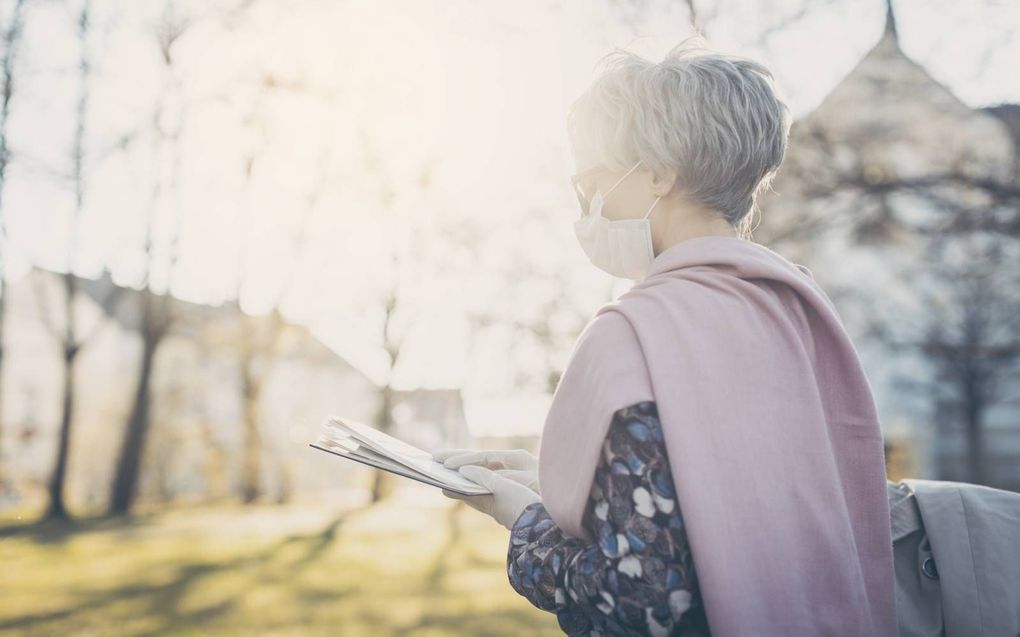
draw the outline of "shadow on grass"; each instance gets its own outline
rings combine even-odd
[[[426,613],[416,626],[398,631],[401,637],[419,635],[434,635],[437,627],[451,635],[469,635],[473,637],[503,637],[514,635],[563,634],[556,628],[557,624],[555,617],[522,610],[475,611],[454,616]]]
[[[164,584],[130,583],[107,590],[84,593],[78,603],[59,610],[30,614],[0,622],[0,631],[29,628],[35,624],[73,619],[77,614],[92,613],[114,604],[137,600],[141,607],[131,612],[133,616],[143,615],[159,618],[159,627],[135,634],[142,635],[162,635],[170,629],[209,621],[231,610],[236,605],[237,599],[228,599],[214,605],[189,612],[180,611],[181,601],[192,587],[204,578],[239,568],[264,567],[286,547],[303,546],[298,557],[283,567],[284,573],[260,577],[258,582],[285,582],[296,576],[326,550],[334,540],[343,522],[358,511],[342,513],[319,531],[307,534],[292,534],[253,554],[247,553],[224,561],[187,563],[179,566],[171,582]],[[152,520],[128,518],[98,518],[90,520],[61,521],[51,520],[0,529],[0,537],[20,536],[43,542],[60,542],[72,533],[110,531],[152,524]],[[334,598],[349,591],[339,587],[334,592]]]
[[[436,561],[425,577],[426,590],[433,591],[442,589],[442,576],[449,571],[448,565],[455,551],[461,546],[463,534],[460,523],[460,510],[467,507],[463,503],[457,502],[446,511],[446,526],[448,530],[447,540],[438,552]]]
[[[108,532],[114,530],[131,530],[152,527],[157,514],[147,514],[128,517],[114,517],[100,516],[80,518],[49,518],[36,521],[0,526],[0,538],[26,538],[41,544],[60,543],[64,541],[70,536],[98,532]]]
[[[399,635],[435,634],[435,628],[443,628],[453,635],[468,635],[480,637],[502,637],[508,635],[533,634],[561,634],[555,617],[551,614],[537,613],[533,610],[503,609],[491,611],[474,611],[453,615],[445,613],[425,611],[417,625],[400,630]],[[446,542],[439,548],[436,560],[426,575],[422,595],[438,602],[446,595],[443,586],[443,578],[445,574],[452,572],[451,563],[458,560],[460,567],[488,568],[493,566],[492,561],[476,554],[465,547],[461,515],[470,508],[462,502],[448,508],[446,523],[448,531]],[[385,621],[385,619],[364,612],[360,617],[366,621]],[[455,556],[458,552],[463,554],[459,557]],[[497,572],[506,572],[501,568]]]
[[[253,628],[245,625],[243,601],[251,586],[202,607],[186,610],[195,598],[188,593],[218,585],[215,577],[241,570],[254,586],[283,586],[305,609],[334,603],[367,590],[358,582],[319,587],[301,583],[300,575],[324,556],[339,537],[345,523],[371,509],[355,509],[338,514],[322,527],[309,533],[292,533],[271,542],[268,546],[219,561],[196,558],[173,565],[168,583],[144,581],[149,572],[140,568],[126,577],[124,583],[101,590],[83,590],[64,608],[45,610],[0,621],[0,632],[60,634],[85,629],[144,636],[185,633],[214,634],[219,626],[232,635]],[[466,506],[452,506],[447,511],[448,534],[435,559],[424,574],[420,595],[427,600],[426,610],[414,626],[397,626],[385,611],[353,605],[345,614],[345,626],[360,626],[375,635],[397,635],[435,634],[437,629],[450,634],[488,636],[523,634],[551,634],[556,619],[524,609],[479,609],[449,613],[443,577],[457,567],[492,567],[492,562],[468,550],[459,516]],[[75,533],[116,532],[159,524],[155,516],[134,518],[99,518],[62,522],[52,521],[1,528],[0,538],[16,536],[40,542],[58,542]],[[262,625],[260,629],[280,628],[298,632],[286,634],[325,634],[311,611],[304,620],[298,619],[284,627]]]

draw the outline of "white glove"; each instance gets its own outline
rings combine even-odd
[[[517,482],[540,494],[540,489],[538,475],[538,467],[539,461],[537,457],[524,449],[502,450],[467,449],[441,449],[433,452],[433,458],[438,462],[443,462],[445,467],[452,469],[457,469],[464,465],[478,465],[494,470],[501,470],[500,474],[509,479]]]
[[[503,475],[510,470],[493,470],[477,465],[464,465],[459,468],[459,472],[469,479],[489,489],[493,493],[487,494],[465,496],[442,488],[443,495],[456,500],[462,500],[475,509],[490,516],[510,531],[514,523],[528,505],[541,500],[540,496],[529,488]]]

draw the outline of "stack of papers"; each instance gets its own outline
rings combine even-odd
[[[431,453],[427,452],[367,425],[350,419],[330,416],[323,425],[323,431],[316,441],[309,445],[314,448],[463,495],[475,495],[490,494],[490,490],[468,479],[457,471],[447,468],[440,462],[434,460]]]

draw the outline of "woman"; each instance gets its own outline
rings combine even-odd
[[[506,565],[511,586],[537,607],[554,612],[567,634],[896,635],[894,579],[882,439],[870,388],[836,311],[807,269],[746,238],[756,197],[771,181],[783,160],[790,124],[790,111],[776,95],[769,70],[754,61],[715,53],[687,40],[656,64],[621,50],[610,54],[607,68],[573,107],[568,123],[579,172],[573,179],[583,214],[573,228],[594,266],[637,283],[620,298],[599,308],[579,337],[553,397],[537,458],[523,451],[442,450],[435,457],[493,491],[492,495],[466,497],[443,491],[487,513],[512,531]]]

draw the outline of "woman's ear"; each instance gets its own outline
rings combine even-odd
[[[652,191],[657,196],[664,197],[672,191],[677,178],[676,172],[672,170],[668,170],[660,174],[653,171],[652,178]]]

